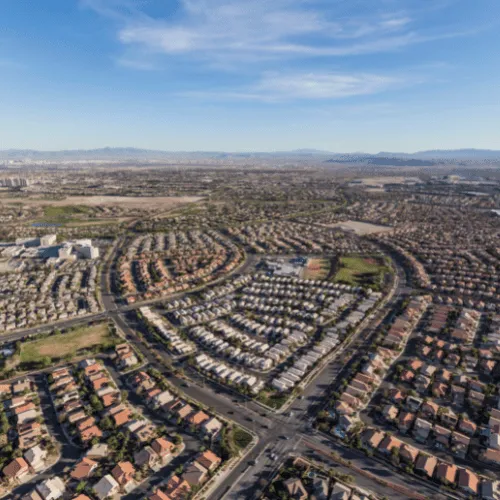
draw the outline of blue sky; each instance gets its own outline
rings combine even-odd
[[[66,149],[125,146],[172,150],[268,151],[313,148],[342,152],[415,151],[425,149],[470,147],[500,149],[500,1],[494,0],[0,0],[0,148]]]

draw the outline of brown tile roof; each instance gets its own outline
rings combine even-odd
[[[71,473],[71,477],[76,480],[81,480],[90,477],[90,476],[97,466],[97,462],[86,457],[84,457],[75,467]]]
[[[103,404],[106,408],[120,401],[120,394],[121,393],[117,392],[116,393],[112,393],[106,394],[101,398]]]
[[[7,478],[12,479],[16,478],[20,476],[29,470],[29,467],[26,461],[22,458],[16,458],[10,462],[7,466],[5,466],[2,472]]]
[[[115,414],[113,414],[113,418],[115,422],[116,426],[121,426],[130,421],[131,416],[132,412],[127,408],[126,408]]]
[[[184,406],[177,410],[177,412],[176,412],[179,417],[179,418],[183,419],[185,418],[193,412],[193,408],[188,404],[185,404]]]
[[[199,454],[196,459],[199,463],[207,469],[210,470],[217,467],[221,462],[221,458],[214,453],[210,450],[206,450],[205,452]]]
[[[95,425],[93,426],[88,428],[84,430],[80,433],[80,438],[83,442],[87,442],[94,438],[95,437],[99,438],[102,437],[102,431]]]
[[[406,443],[403,443],[400,448],[400,457],[408,462],[414,463],[419,453],[418,449]]]
[[[467,469],[459,469],[457,479],[457,483],[460,488],[466,489],[476,494],[478,493],[478,487],[480,483],[479,477],[473,472]]]
[[[93,374],[98,373],[104,370],[103,366],[97,363],[94,363],[94,364],[87,366],[84,370],[85,375],[88,377],[92,375]]]
[[[131,462],[126,461],[124,462],[119,462],[113,469],[111,473],[114,478],[121,486],[125,485],[132,480],[135,473],[135,469]]]
[[[386,452],[390,452],[394,448],[399,448],[401,444],[401,441],[393,436],[389,435],[386,435],[385,437],[379,445],[378,450],[383,453]]]
[[[417,458],[415,466],[416,470],[419,470],[426,473],[430,477],[432,477],[435,469],[437,465],[437,458],[434,456],[428,456],[421,453]]]
[[[80,432],[91,427],[95,424],[95,418],[91,416],[88,417],[78,422],[76,426],[78,430]]]
[[[446,481],[449,483],[454,484],[457,471],[457,466],[453,464],[447,464],[449,463],[440,462],[436,469],[436,478],[442,481]]]
[[[156,453],[161,456],[163,456],[171,452],[171,450],[176,446],[171,442],[169,441],[164,438],[157,438],[152,442],[151,446]]]
[[[194,412],[189,415],[186,420],[190,424],[198,426],[199,425],[206,421],[211,417],[202,411],[197,411],[199,412]]]
[[[154,493],[148,497],[148,500],[171,500],[172,497],[169,496],[165,493],[164,493],[159,489]]]
[[[175,475],[168,480],[165,490],[166,494],[173,500],[183,500],[187,497],[189,492],[191,488],[188,482],[182,479],[179,476]]]

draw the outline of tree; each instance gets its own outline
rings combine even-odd
[[[84,481],[80,481],[76,487],[75,489],[76,493],[80,494],[81,493],[84,491],[87,483]]]
[[[39,364],[44,368],[48,367],[52,364],[52,360],[50,356],[45,356],[41,358]]]

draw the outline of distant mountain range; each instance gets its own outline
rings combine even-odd
[[[180,159],[188,160],[207,159],[220,161],[234,159],[269,159],[277,158],[316,161],[335,164],[364,164],[398,166],[428,166],[453,163],[474,164],[496,163],[500,162],[500,150],[472,149],[446,150],[433,150],[408,153],[381,152],[377,154],[353,153],[343,154],[313,149],[299,149],[291,151],[278,151],[269,153],[249,152],[222,152],[212,151],[174,152],[124,147],[86,150],[72,150],[52,151],[24,150],[18,149],[0,150],[0,161],[27,161],[132,161],[136,160],[149,161]]]

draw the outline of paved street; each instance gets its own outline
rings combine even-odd
[[[101,275],[102,301],[106,312],[83,318],[79,318],[59,324],[63,328],[105,318],[112,318],[130,343],[136,347],[150,364],[164,374],[171,384],[191,398],[213,409],[221,415],[252,431],[258,438],[258,442],[246,458],[236,465],[210,495],[210,499],[255,499],[256,488],[264,488],[277,468],[290,453],[304,454],[342,473],[354,475],[358,485],[400,500],[407,497],[360,474],[354,473],[350,468],[331,461],[330,453],[334,451],[357,467],[370,471],[397,485],[404,486],[408,484],[408,480],[375,460],[330,439],[313,434],[311,423],[319,410],[323,407],[325,394],[352,358],[358,354],[355,345],[362,346],[368,342],[374,329],[392,307],[407,291],[405,274],[400,266],[395,267],[397,271],[394,294],[385,306],[359,329],[345,345],[341,347],[330,361],[324,365],[304,389],[301,397],[295,400],[282,415],[268,411],[258,404],[217,384],[207,383],[201,376],[189,381],[168,371],[163,363],[177,364],[164,349],[150,349],[140,340],[134,328],[134,319],[128,314],[141,305],[126,306],[117,304],[114,295],[110,292],[109,267],[104,265]],[[52,430],[62,445],[62,460],[36,480],[61,472],[65,467],[72,466],[80,454],[80,450],[67,443],[58,425]],[[125,498],[132,500],[141,498],[164,478],[160,472],[152,476],[135,491]],[[184,437],[186,449],[171,466],[183,463],[196,451],[197,443],[187,433]],[[8,342],[49,329],[37,328],[11,334],[5,337]],[[129,391],[131,401],[141,407],[150,418],[161,423],[156,415],[151,415],[134,394]],[[16,489],[16,494],[28,491],[32,484],[26,484]],[[239,271],[247,271],[256,259],[249,259]],[[426,485],[418,481],[414,484],[422,491],[426,491]],[[52,411],[50,404],[43,407],[46,412]],[[435,495],[434,489],[429,489],[429,494]],[[271,454],[277,457],[274,461]],[[114,251],[110,257],[114,259]]]

